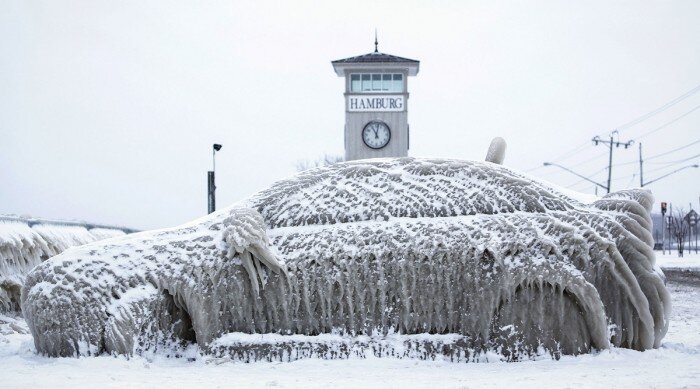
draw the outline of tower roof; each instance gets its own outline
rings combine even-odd
[[[335,71],[338,76],[344,76],[347,69],[368,68],[378,68],[401,69],[405,69],[410,76],[414,76],[418,73],[420,61],[379,52],[376,51],[371,53],[337,60],[331,62]]]
[[[333,64],[342,64],[357,63],[414,63],[418,64],[419,60],[415,60],[384,53],[376,52],[366,54],[332,61]]]

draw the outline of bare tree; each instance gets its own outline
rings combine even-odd
[[[669,227],[670,227],[670,237],[676,241],[679,257],[683,257],[684,245],[690,227],[686,218],[684,218],[684,211],[682,208],[676,211],[676,215],[671,215]]]
[[[662,240],[662,237],[660,232],[659,229],[654,229],[654,250],[657,250],[657,245],[659,245],[658,241],[659,242],[662,242],[661,244],[663,244]]]
[[[323,157],[317,159],[312,161],[308,160],[301,160],[297,162],[296,167],[299,172],[305,171],[313,168],[332,165],[336,163],[343,162],[344,158],[341,156],[324,154]]]

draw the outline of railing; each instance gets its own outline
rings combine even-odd
[[[127,234],[139,232],[139,230],[124,227],[90,223],[79,221],[67,221],[50,219],[34,218],[26,218],[15,216],[0,215],[0,221],[8,221],[26,223],[31,227],[35,225],[49,225],[68,226],[83,227],[89,230],[98,228],[105,229],[120,230]]]

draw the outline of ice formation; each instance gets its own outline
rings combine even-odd
[[[499,164],[503,164],[505,156],[506,147],[506,143],[504,139],[500,137],[495,137],[492,141],[488,150],[487,155],[485,161]]]
[[[177,349],[170,346],[196,343],[205,353],[243,360],[289,360],[311,356],[338,358],[361,355],[474,360],[492,350],[513,360],[540,352],[580,354],[612,345],[642,350],[658,346],[668,327],[669,298],[651,248],[650,191],[630,190],[610,194],[592,203],[584,203],[554,187],[495,163],[437,159],[399,158],[355,161],[309,170],[282,181],[233,206],[176,228],[139,233],[70,249],[36,267],[29,275],[22,294],[22,307],[39,352],[53,356],[95,355],[101,353],[128,354]],[[493,162],[501,162],[504,143],[497,142]]]
[[[36,224],[32,226],[18,218],[0,219],[0,311],[19,311],[20,299],[20,291],[27,273],[35,266],[47,259],[62,252],[70,247],[84,244],[111,237],[124,235],[123,231],[115,229],[99,228],[88,229],[82,226],[46,224]]]

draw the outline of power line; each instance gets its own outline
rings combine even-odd
[[[607,151],[605,151],[590,158],[581,162],[580,162],[570,166],[572,167],[576,167],[592,162],[601,157],[606,155],[607,153]]]
[[[603,167],[597,171],[586,176],[589,179],[591,179],[596,175],[608,169],[606,168],[608,167]],[[566,188],[570,188],[582,182],[587,181],[587,180],[582,178],[582,179],[579,180],[570,185],[566,186]]]
[[[553,158],[553,162],[560,162],[569,158],[581,152],[590,144],[588,140],[582,144],[567,152],[554,159]]]
[[[624,130],[652,117],[657,114],[662,112],[676,104],[681,101],[687,98],[700,91],[700,84],[689,91],[678,97],[670,101],[658,108],[650,112],[620,126],[616,128],[619,131]]]
[[[609,142],[608,140],[604,140],[597,136],[593,138],[593,141],[596,146],[600,144],[604,144],[608,146],[609,150],[608,170],[607,187],[607,193],[610,193],[611,189],[612,170],[613,146],[617,147],[622,146],[626,149],[635,141],[631,140],[626,142],[619,141],[619,134],[618,137],[618,141],[614,141],[614,135],[618,134],[617,129],[610,134]]]
[[[619,177],[613,178],[612,181],[618,181],[623,180],[628,178],[632,178],[636,177],[636,173],[634,173],[632,174]]]
[[[647,173],[650,173],[666,169],[671,168],[675,165],[672,165],[668,166],[658,167],[654,169],[652,169],[647,171]]]
[[[609,154],[608,164],[607,168],[608,172],[607,185],[601,184],[592,180],[590,176],[584,176],[564,166],[551,162],[544,162],[544,166],[555,166],[567,171],[577,176],[582,180],[585,180],[605,189],[609,194],[611,189],[612,167],[612,162],[613,148],[615,147],[624,146],[624,148],[628,148],[634,141],[622,142],[618,140],[615,142],[614,135],[618,132],[616,131],[610,135],[610,140],[604,140],[597,136],[592,139],[595,145],[603,144],[607,145],[609,149],[604,153]],[[580,165],[593,160],[600,155],[597,155],[576,165]],[[578,182],[575,183],[568,186],[570,187],[576,185]],[[599,172],[595,172],[593,175],[597,174]]]
[[[614,164],[613,167],[625,166],[627,165],[636,164],[639,162],[637,161],[631,161],[627,162],[617,164]]]
[[[644,160],[642,154],[642,145],[643,144],[639,143],[639,163],[640,185],[642,187],[644,187],[683,170],[690,168],[698,168],[698,164],[689,165],[678,168],[672,171],[654,179],[649,181],[645,181],[643,177],[643,166]],[[696,140],[696,141],[681,147],[650,157],[650,158],[654,158],[669,154],[683,149],[693,145],[700,142],[700,139]],[[670,167],[674,167],[678,163],[674,163],[655,169],[653,169],[647,173],[655,171],[662,170],[666,169]],[[699,153],[698,155],[688,158],[680,160],[680,163],[696,157],[700,155]]]
[[[543,167],[544,166],[538,166],[528,169],[527,169],[523,172],[527,173],[537,170]]]
[[[697,155],[670,163],[665,166],[658,167],[654,169],[649,170],[648,172],[653,172],[657,171],[674,167],[674,166],[687,161],[695,158],[700,157],[700,154],[697,154]]]
[[[640,136],[635,138],[635,140],[638,140],[643,138],[664,128],[672,124],[685,117],[699,109],[700,109],[700,105],[698,105],[691,110],[683,114],[664,124],[654,129],[647,132]]]
[[[675,164],[681,163],[695,158],[700,157],[700,154],[696,154],[696,155],[682,159],[673,161],[661,162],[649,162],[652,164],[658,164],[656,165],[662,164],[666,165]]]
[[[648,163],[656,165],[664,165],[681,163],[697,157],[700,156],[700,154],[699,154],[683,159],[679,160],[662,162],[648,162]],[[625,166],[628,165],[636,164],[639,162],[637,161],[631,161],[622,163],[616,164],[614,164],[613,167]],[[678,150],[690,146],[690,144],[677,149],[676,150]],[[653,157],[654,158],[658,156],[662,156],[660,155],[662,154],[654,156]],[[674,150],[667,152],[669,153],[673,152]],[[647,159],[651,159],[652,157],[647,158]]]
[[[568,186],[564,186],[566,187],[564,188],[577,190],[576,187],[582,183],[587,184],[581,187],[584,188],[591,184],[590,183],[583,180],[580,180]],[[594,189],[597,188],[597,185],[594,185]],[[581,190],[583,190],[582,188]]]
[[[589,141],[587,141],[575,147],[569,151],[560,155],[552,160],[554,162],[559,162],[563,160],[567,159],[581,152],[589,145]],[[543,167],[543,165],[539,165],[525,170],[525,172],[531,172],[539,169]]]
[[[618,127],[616,131],[624,130],[652,117],[657,114],[662,112],[698,92],[700,92],[700,85],[697,86],[680,96],[672,100],[652,111]],[[589,143],[585,142],[551,160],[553,162],[560,162],[570,158],[584,151]],[[643,138],[672,124],[699,109],[700,105],[695,107],[691,110],[665,124],[639,136],[637,139]],[[596,158],[597,156],[573,165],[575,167],[590,162]],[[542,168],[544,166],[536,166],[525,170],[525,172],[531,172]],[[637,161],[626,162],[626,163],[611,165],[609,167],[633,164],[637,163]],[[625,144],[617,141],[618,145],[623,145]]]
[[[698,143],[700,143],[700,139],[675,149],[646,158],[647,160],[657,158],[661,156],[667,155],[674,152],[684,149]]]

